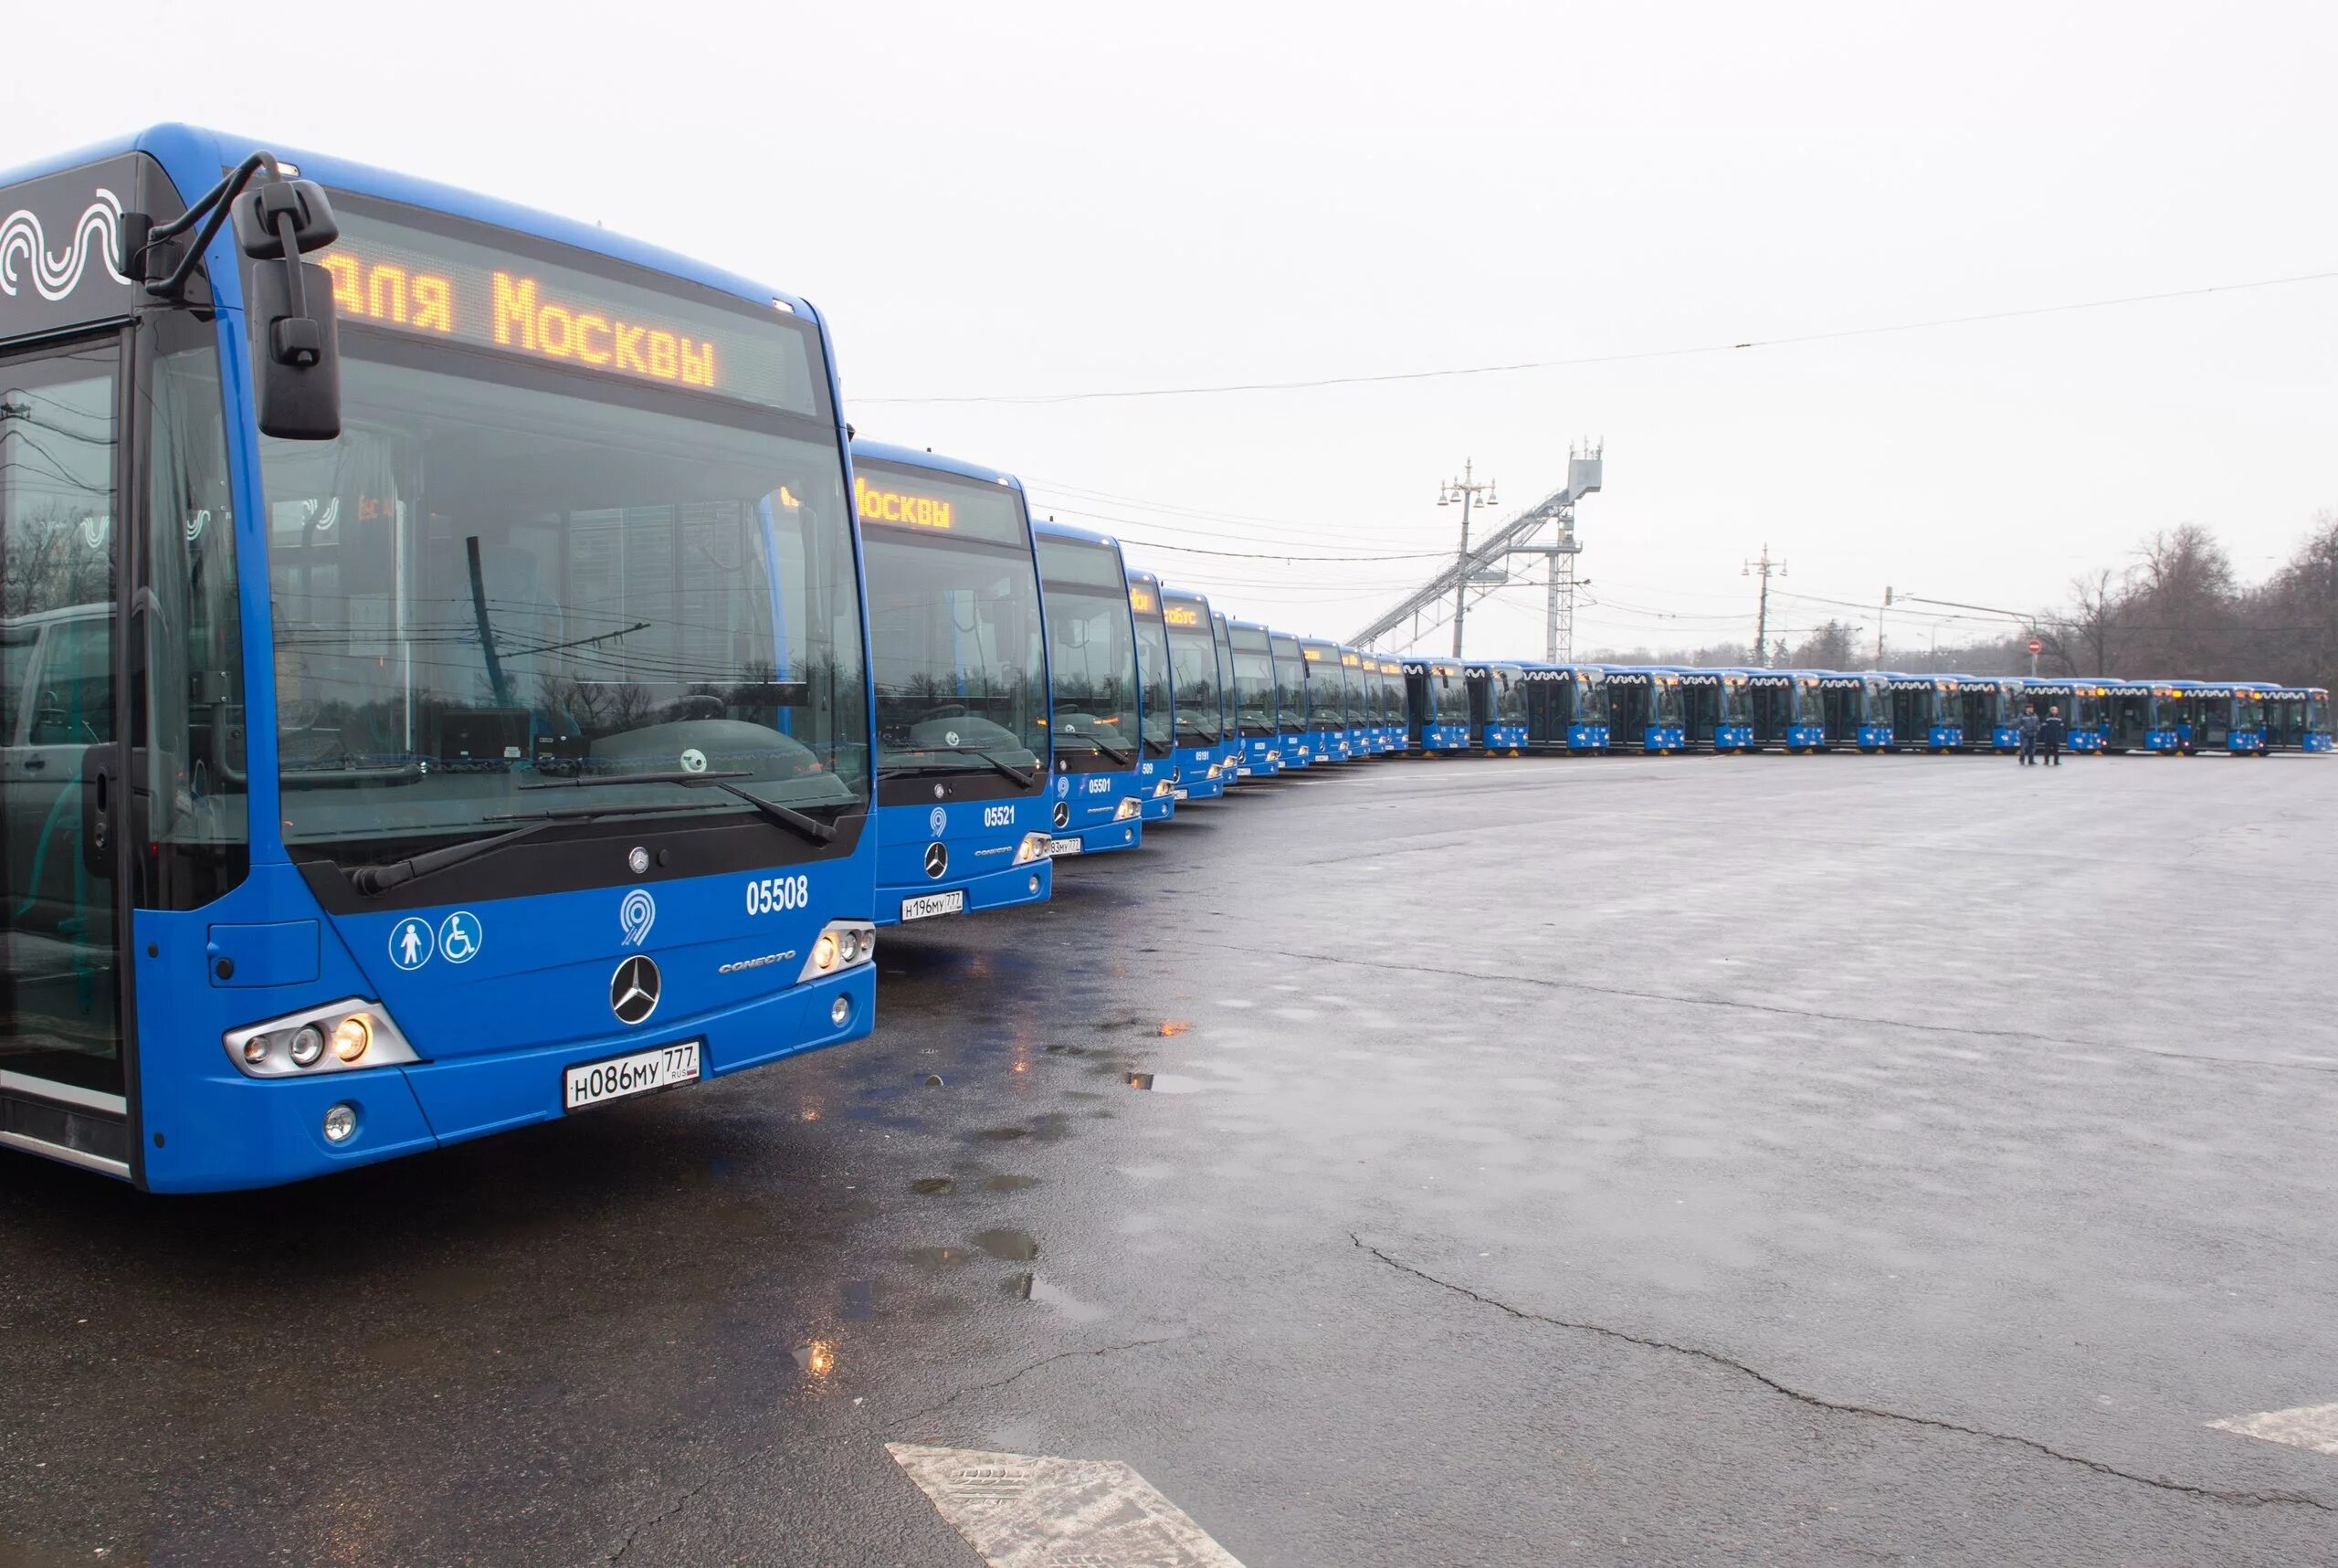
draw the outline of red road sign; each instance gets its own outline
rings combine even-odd
[[[2034,656],[2042,652],[2042,641],[2033,637],[2027,643],[2027,652]]]

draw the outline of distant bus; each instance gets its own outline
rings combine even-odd
[[[1227,632],[1237,719],[1236,731],[1240,750],[1237,763],[1237,776],[1261,778],[1276,775],[1282,768],[1274,660],[1269,628],[1257,623],[1229,619]]]
[[[1347,731],[1345,688],[1337,645],[1322,639],[1300,639],[1306,680],[1309,734],[1314,762],[1319,764],[1349,761],[1353,755]]]
[[[1957,684],[1952,678],[1926,675],[1888,673],[1885,678],[1890,696],[1892,749],[1943,752],[1956,750],[1962,743],[1962,731],[1958,721]]]
[[[1219,674],[1219,685],[1224,714],[1219,757],[1224,780],[1229,787],[1241,779],[1253,776],[1245,764],[1245,747],[1241,731],[1232,650],[1229,618],[1223,611],[1213,611],[1212,621]]]
[[[1467,664],[1466,681],[1469,708],[1470,745],[1491,754],[1522,755],[1527,743],[1525,667],[1513,661]]]
[[[1044,596],[1051,697],[1051,730],[1056,767],[1048,851],[1051,858],[1137,847],[1141,842],[1139,679],[1135,638],[1122,554],[1114,539],[1051,521],[1034,523]]]
[[[2325,689],[2302,687],[2277,687],[2267,691],[2267,742],[2269,750],[2326,752],[2333,749],[2333,738],[2330,694]]]
[[[1605,671],[1598,666],[1528,666],[1525,676],[1527,723],[1530,750],[1580,754],[1604,753],[1609,743],[1609,710]]]
[[[2077,753],[2101,754],[2106,747],[2106,688],[2101,681],[2056,678],[2023,678],[2018,683],[2019,694],[2012,705],[2017,727],[2022,711],[2033,708],[2041,721],[2058,708],[2064,725],[2064,748]]]
[[[1136,631],[1141,681],[1139,698],[1141,741],[1139,773],[1143,819],[1149,822],[1169,819],[1174,812],[1177,774],[1171,652],[1162,605],[1162,586],[1156,574],[1133,568],[1128,574],[1129,596]]]
[[[1955,708],[1961,732],[1961,748],[1969,751],[1991,750],[2007,755],[2019,750],[2019,721],[2027,700],[2025,681],[2017,678],[1959,677]]]
[[[2263,755],[2267,750],[2266,686],[2256,683],[2178,681],[2171,684],[2180,694],[2175,700],[2177,727],[2181,734],[2180,749],[2188,754],[2208,752],[2239,755]]]
[[[1386,752],[1393,755],[1402,755],[1407,751],[1408,707],[1404,665],[1400,658],[1384,655],[1379,661]]]
[[[1309,710],[1310,688],[1303,652],[1295,636],[1269,628],[1268,636],[1272,658],[1275,685],[1276,745],[1279,770],[1287,772],[1305,769],[1316,761],[1314,734]]]
[[[1171,652],[1176,775],[1173,794],[1180,801],[1204,801],[1222,796],[1226,784],[1227,703],[1220,683],[1213,613],[1206,597],[1195,592],[1164,587],[1162,611]]]
[[[1746,676],[1733,670],[1685,668],[1672,671],[1679,682],[1683,751],[1721,753],[1750,750],[1754,733],[1746,713]]]
[[[1614,749],[1650,755],[1681,751],[1684,742],[1682,690],[1679,676],[1672,671],[1638,667],[1605,667]]]
[[[2104,750],[2112,755],[2164,749],[2153,743],[2158,731],[2156,722],[2157,698],[2154,686],[2149,681],[2107,680],[2102,683],[2104,711]]]
[[[1862,753],[1886,752],[1895,749],[1892,719],[1894,705],[1888,675],[1842,671],[1819,673],[1816,678],[1824,747],[1851,746]]]
[[[1351,756],[1359,760],[1378,754],[1375,683],[1366,679],[1364,655],[1355,647],[1343,646],[1338,648],[1342,680],[1344,687],[1348,740]]]
[[[917,450],[855,440],[855,490],[864,539],[878,719],[878,924],[884,925],[1033,902],[1048,898],[1051,760],[1047,662],[1036,542],[1019,482],[995,470]]]
[[[1403,660],[1407,702],[1407,751],[1424,755],[1462,751],[1469,746],[1469,702],[1465,667],[1458,660],[1429,658]]]

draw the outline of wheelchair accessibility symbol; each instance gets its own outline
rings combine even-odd
[[[477,917],[469,911],[459,910],[448,914],[437,929],[437,943],[439,950],[449,963],[463,963],[476,956],[482,944],[482,931]]]
[[[390,935],[388,948],[394,964],[403,971],[412,972],[424,966],[435,953],[437,945],[430,924],[421,920],[409,917],[397,922]]]

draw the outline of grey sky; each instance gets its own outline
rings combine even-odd
[[[1750,636],[1753,591],[1739,564],[1767,541],[1797,593],[1872,605],[1882,589],[2027,607],[2155,527],[2205,521],[2259,575],[2338,495],[2338,281],[1815,344],[1388,386],[1056,405],[874,404],[873,397],[1026,394],[1381,373],[1723,343],[2338,269],[2329,165],[2338,9],[2324,5],[982,5],[702,6],[332,6],[302,13],[297,34],[320,52],[314,86],[269,88],[255,67],[266,16],[198,33],[167,9],[49,7],[12,18],[0,166],[160,119],[185,118],[469,185],[699,254],[810,297],[831,316],[851,414],[861,431],[1016,469],[1057,515],[1169,543],[1359,554],[1449,550],[1456,514],[1432,503],[1466,456],[1501,480],[1504,515],[1559,483],[1571,437],[1606,437],[1608,489],[1581,510],[1591,595],[1578,643],[1691,643]],[[1431,567],[1427,561],[1289,564],[1131,547],[1132,557],[1247,616],[1341,637]],[[1472,619],[1472,654],[1539,654],[1539,592]],[[1784,629],[1870,615],[1790,598]]]

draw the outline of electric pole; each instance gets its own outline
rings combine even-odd
[[[1786,563],[1782,560],[1774,563],[1768,555],[1765,542],[1759,560],[1744,562],[1741,575],[1759,575],[1760,592],[1757,614],[1757,628],[1754,648],[1757,660],[1766,668],[1772,664],[1766,642],[1766,612],[1770,582],[1773,576],[1786,575]]]
[[[1893,604],[1893,589],[1888,585],[1884,591],[1882,605],[1878,614],[1875,664],[1874,668],[1879,670],[1883,669],[1884,638],[1884,614]]]
[[[1474,481],[1472,459],[1465,459],[1464,478],[1459,481],[1448,480],[1441,489],[1438,502],[1440,507],[1453,504],[1458,500],[1462,508],[1459,547],[1457,556],[1457,572],[1459,575],[1455,589],[1453,657],[1459,658],[1463,652],[1463,631],[1469,585],[1467,567],[1469,552],[1470,509],[1480,493],[1489,506],[1496,502],[1495,481]]]

